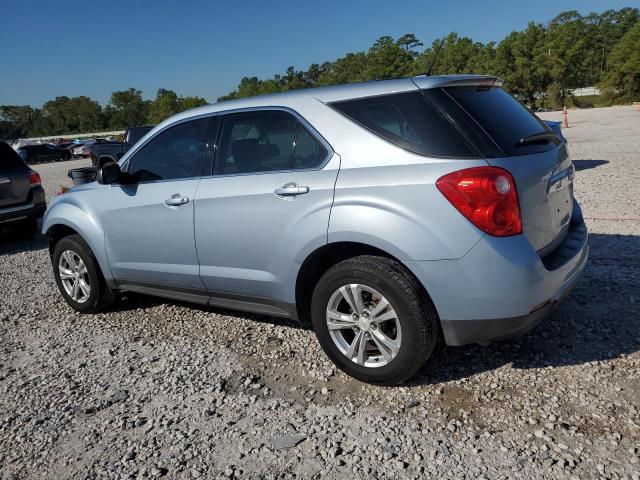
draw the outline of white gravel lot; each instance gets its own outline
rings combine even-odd
[[[565,130],[577,166],[576,192],[591,232],[591,258],[583,281],[545,323],[522,338],[485,347],[440,348],[409,385],[393,388],[372,387],[344,376],[325,358],[308,327],[275,318],[213,310],[141,296],[126,297],[114,310],[96,315],[78,315],[65,304],[55,287],[44,238],[18,243],[0,239],[0,478],[322,478],[617,479],[640,480],[640,111],[619,107],[569,112],[570,129]],[[65,174],[69,167],[89,165],[87,160],[37,166],[49,196],[70,183]],[[560,113],[547,113],[545,119],[560,119]]]

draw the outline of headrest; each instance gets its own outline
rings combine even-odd
[[[279,155],[280,154],[280,150],[278,146],[274,144],[264,144],[259,146],[261,154],[263,158],[273,158]]]

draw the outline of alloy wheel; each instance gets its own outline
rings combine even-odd
[[[328,302],[326,313],[326,323],[332,340],[341,353],[358,365],[374,368],[386,365],[395,358],[401,348],[401,331],[400,322],[394,309],[388,300],[381,294],[373,288],[360,284],[348,284],[337,289],[331,296]]]
[[[78,254],[70,250],[66,250],[60,255],[58,266],[59,276],[64,289],[71,299],[78,303],[85,303],[89,298],[91,291],[89,275],[85,264]]]

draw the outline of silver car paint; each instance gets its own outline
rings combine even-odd
[[[335,183],[340,164],[340,157],[335,154],[322,170],[211,177],[202,180],[198,190],[195,208],[195,232],[202,280],[211,292],[232,292],[270,298],[279,302],[291,304],[295,302],[295,283],[298,270],[303,261],[311,252],[327,243],[327,233]],[[273,193],[279,187],[290,182],[309,187],[309,193],[292,197],[280,198]]]
[[[119,282],[129,283],[133,282],[175,286],[205,290],[199,275],[199,265],[194,241],[193,226],[195,194],[200,178],[169,181],[149,182],[132,185],[112,185],[106,196],[106,201],[100,218],[104,231],[107,258],[113,275]],[[175,195],[187,198],[189,202],[180,206],[166,206],[165,201]]]
[[[449,320],[503,318],[528,312],[537,300],[558,296],[562,286],[578,277],[586,260],[586,246],[574,265],[552,272],[544,270],[529,234],[506,238],[488,237],[464,218],[435,188],[435,181],[444,174],[467,167],[487,165],[486,160],[458,160],[429,158],[406,152],[377,137],[326,105],[330,101],[415,90],[416,83],[439,84],[468,77],[459,76],[384,81],[290,92],[209,105],[175,115],[149,132],[119,162],[123,168],[144,144],[167,127],[186,119],[250,108],[287,108],[295,111],[318,131],[335,153],[322,170],[210,177],[140,187],[138,196],[116,191],[121,186],[75,188],[52,203],[44,219],[43,232],[60,222],[77,230],[88,242],[110,284],[127,278],[158,285],[172,285],[213,292],[225,291],[265,297],[291,305],[295,298],[295,283],[300,265],[310,252],[330,242],[359,242],[376,247],[403,261],[429,291],[441,318]],[[310,193],[291,199],[277,198],[272,191],[290,180],[310,187]],[[163,204],[164,199],[177,193],[194,199],[173,211]],[[548,177],[557,172],[558,165],[546,165]],[[293,315],[285,310],[274,314]]]

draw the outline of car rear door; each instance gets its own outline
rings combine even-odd
[[[234,298],[250,311],[252,302],[261,300],[274,306],[271,313],[282,314],[278,303],[293,305],[295,277],[305,254],[326,243],[329,216],[340,159],[322,137],[299,117],[288,111],[272,109],[229,114],[223,117],[217,142],[215,164],[212,176],[203,178],[198,188],[195,205],[195,232],[201,278],[212,296],[214,304],[225,305],[225,299]]]
[[[185,290],[205,290],[200,278],[193,229],[194,199],[207,154],[207,133],[208,117],[178,123],[160,132],[135,152],[124,167],[130,178],[126,183],[111,185],[106,201],[102,217],[104,226],[106,250],[110,268],[117,282],[122,285],[181,288]]]
[[[27,202],[29,198],[30,188],[29,169],[16,152],[6,143],[0,142],[0,209],[14,205],[22,204]]]

